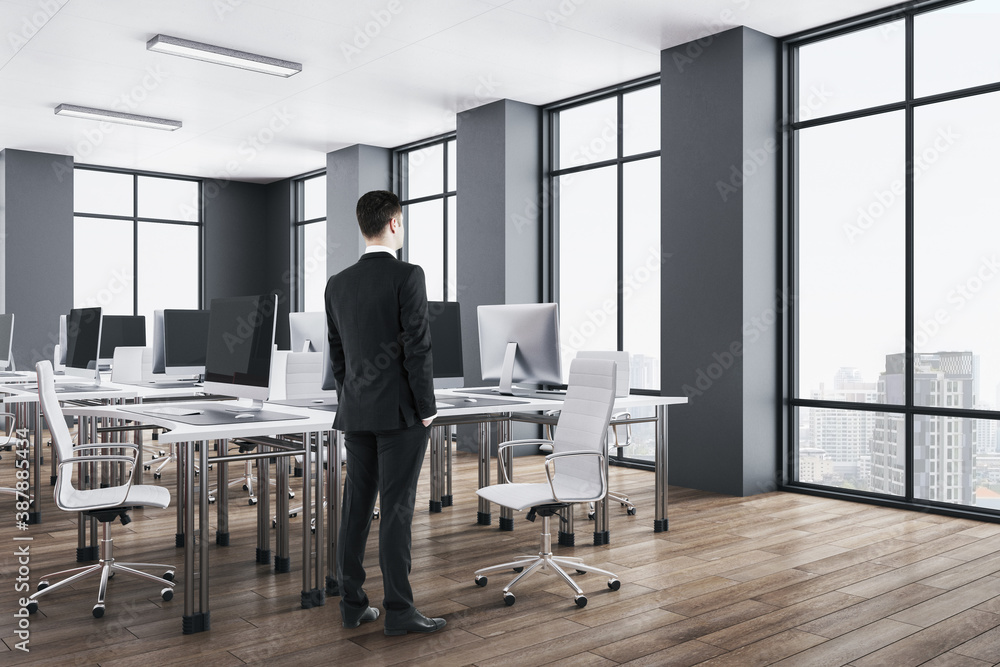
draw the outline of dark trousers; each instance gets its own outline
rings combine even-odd
[[[387,431],[345,431],[347,465],[337,552],[337,574],[341,596],[341,611],[343,620],[349,623],[357,621],[370,604],[363,588],[366,577],[363,561],[377,494],[380,498],[379,541],[379,560],[383,579],[386,620],[406,618],[414,609],[411,589],[408,577],[411,565],[411,525],[415,504],[416,487],[427,446],[427,429],[419,422],[412,427]]]

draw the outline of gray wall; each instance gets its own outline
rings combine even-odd
[[[209,306],[212,298],[259,294],[270,291],[268,263],[270,254],[266,241],[268,237],[266,186],[232,181],[205,181],[204,252],[205,269],[204,273],[205,305]]]
[[[662,394],[689,396],[690,404],[671,409],[669,417],[670,440],[669,483],[739,496],[773,490],[777,468],[777,313],[775,309],[778,257],[778,95],[779,49],[777,40],[747,28],[734,29],[662,52],[661,74],[662,204],[662,247],[667,257],[662,274]]]
[[[0,153],[0,252],[3,283],[0,287],[4,312],[15,314],[14,339],[14,356],[18,370],[32,370],[39,359],[52,359],[54,346],[58,339],[58,315],[68,313],[72,306],[73,282],[73,159],[68,156],[8,149]]]

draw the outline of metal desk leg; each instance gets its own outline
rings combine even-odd
[[[478,469],[479,475],[478,484],[478,488],[483,488],[490,485],[490,430],[488,422],[479,423],[479,465]],[[477,521],[479,525],[491,525],[491,517],[490,502],[479,496],[478,504]]]
[[[175,546],[181,548],[186,546],[186,536],[188,532],[186,514],[188,505],[191,501],[191,497],[187,492],[188,467],[185,462],[191,458],[188,452],[186,443],[177,443],[173,445],[177,458],[176,466],[177,470],[176,486],[177,520],[177,530],[175,536]],[[193,477],[193,463],[191,469]]]
[[[303,587],[300,605],[304,608],[325,605],[325,591],[318,585],[323,568],[324,523],[323,510],[324,462],[329,460],[324,450],[324,443],[321,433],[304,433],[302,437],[306,446],[304,458],[308,459],[314,440],[316,451],[315,512],[311,521],[310,511],[312,500],[311,478],[304,476],[303,489],[303,559]],[[315,561],[311,561],[311,555],[313,532],[315,533],[315,542],[316,550]],[[310,527],[315,524],[315,531]],[[315,582],[312,572],[315,571]]]
[[[608,505],[606,497],[595,503],[595,509],[594,546],[608,544],[610,540],[608,509]],[[609,458],[606,454],[603,460],[604,475],[606,481],[608,479],[609,467]],[[605,446],[605,452],[607,452],[607,446]]]
[[[659,404],[656,408],[655,477],[654,517],[654,532],[668,531],[667,504],[668,476],[668,455],[667,406]]]
[[[443,485],[442,475],[443,459],[443,440],[442,436],[445,427],[432,425],[430,429],[430,489],[429,512],[438,514],[442,509],[442,502],[441,498]]]
[[[228,449],[228,440],[216,440],[216,456],[223,456],[216,461],[217,475],[217,487],[216,491],[217,517],[216,544],[220,546],[230,546],[230,534],[228,516],[228,462],[223,458]]]
[[[270,532],[268,525],[270,514],[270,467],[266,459],[257,459],[258,492],[257,496],[258,504],[258,536],[257,563],[271,565]],[[282,517],[278,516],[275,539],[276,545],[280,545],[281,539],[277,533],[281,530],[282,522]],[[287,536],[288,519],[286,506],[284,529]],[[264,445],[259,445],[260,451],[264,451]]]
[[[194,442],[189,442],[178,448],[178,456],[184,458],[178,464],[179,471],[183,468],[185,481],[184,492],[187,500],[184,510],[184,522],[185,530],[190,539],[185,540],[184,611],[182,626],[184,635],[210,630],[209,591],[209,547],[208,532],[209,528],[208,489],[207,484],[201,483],[199,497],[195,499],[194,482]],[[201,441],[198,448],[199,464],[202,470],[208,471],[208,441]],[[194,583],[196,576],[196,550],[197,552],[197,576],[199,587],[199,594],[196,606]],[[198,529],[195,533],[195,503],[199,506]]]
[[[290,531],[289,522],[289,492],[288,457],[282,455],[275,458],[276,485],[275,490],[275,502],[277,519],[276,534],[276,553],[274,567],[276,573],[288,573],[291,568],[289,535]],[[308,523],[310,515],[308,485],[311,478],[311,470],[308,451],[308,444],[306,441],[306,453],[303,457],[304,498],[303,503],[303,522]],[[270,464],[268,459],[258,459],[258,469],[262,466],[268,468]],[[262,487],[263,494],[267,494],[268,488]],[[308,563],[303,563],[304,570],[308,570]],[[268,515],[264,515],[265,522]]]
[[[499,529],[503,531],[513,531],[514,527],[513,516],[513,510],[507,507],[501,507],[499,522]],[[511,439],[512,423],[510,419],[497,422],[497,442],[499,443],[507,441]],[[509,448],[504,451],[504,464],[508,472],[509,477],[513,482],[513,448]],[[502,474],[498,465],[498,482],[503,484]]]
[[[453,426],[446,426],[443,428],[444,442],[444,474],[446,487],[444,492],[441,496],[441,501],[442,507],[447,507],[452,506],[453,502],[452,483],[452,440]]]
[[[329,474],[326,494],[328,501],[328,524],[329,534],[326,542],[327,554],[326,596],[339,596],[339,586],[337,578],[337,545],[341,515],[342,498],[341,494],[342,482],[341,433],[337,431],[330,431],[327,438],[330,444],[329,461]],[[320,543],[317,538],[317,549]]]

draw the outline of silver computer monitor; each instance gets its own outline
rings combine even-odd
[[[5,313],[0,315],[0,370],[5,370],[11,367],[13,362],[12,353],[12,339],[14,320],[14,315]]]
[[[99,368],[105,370],[110,368],[116,347],[146,347],[146,333],[145,316],[104,315],[102,319],[98,361]]]
[[[100,307],[72,309],[67,317],[66,374],[92,378],[97,382],[101,381],[97,366],[102,320],[102,312]]]
[[[330,362],[329,339],[327,331],[327,321],[325,312],[311,311],[307,312],[289,312],[290,340],[291,352],[323,352],[322,363],[322,390],[336,390],[336,382],[334,378],[332,366]]]
[[[277,297],[273,294],[256,296],[216,298],[211,301],[206,354],[204,387],[207,392],[251,400],[250,409],[257,410],[263,407],[262,402],[268,398],[271,364],[276,322]]]
[[[161,334],[163,367],[163,372],[169,375],[203,375],[205,371],[210,315],[210,310],[167,309],[162,312],[162,330]],[[154,352],[154,365],[156,355]]]
[[[512,387],[514,382],[524,382],[542,384],[562,384],[560,339],[557,304],[553,303],[521,304],[483,305],[478,307],[478,316],[481,371],[484,380],[499,380],[498,393],[510,395],[529,392]]]
[[[436,389],[454,388],[464,386],[464,371],[460,307],[457,302],[429,301],[427,310],[432,343],[434,385]]]

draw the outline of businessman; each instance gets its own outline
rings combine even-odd
[[[366,576],[363,560],[376,499],[380,495],[379,560],[384,583],[385,635],[434,632],[445,626],[445,619],[426,617],[415,608],[408,576],[411,565],[411,527],[417,483],[427,444],[427,429],[436,414],[425,280],[421,267],[397,260],[395,252],[403,246],[404,232],[402,211],[398,198],[389,191],[372,191],[359,198],[356,214],[367,248],[360,261],[330,278],[325,293],[331,360],[339,391],[334,427],[345,434],[347,466],[337,553],[337,571],[343,627],[352,628],[377,619],[380,611],[371,605],[363,588]]]

